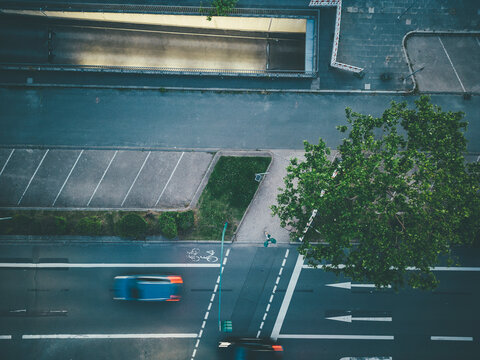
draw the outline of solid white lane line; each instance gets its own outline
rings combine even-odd
[[[116,150],[103,174],[95,189],[86,205],[88,207],[90,204],[99,187],[105,176],[108,170],[116,156],[118,152],[118,150]]]
[[[84,151],[83,149],[82,149],[72,167],[64,182],[56,196],[52,204],[53,207],[64,188],[72,173],[78,162]]]
[[[342,340],[340,339],[351,340],[394,340],[394,336],[386,335],[327,335],[305,334],[279,334],[276,338],[295,339],[337,339]]]
[[[121,204],[121,206],[122,208],[127,198],[138,178],[146,163],[151,153],[151,151],[150,150],[145,158],[143,163],[135,178],[132,183],[123,200]]]
[[[160,334],[152,333],[147,333],[145,334],[53,334],[31,335],[22,335],[22,339],[26,340],[47,339],[143,339],[166,338],[197,338],[198,334],[194,333],[158,333]]]
[[[480,267],[443,267],[439,266],[441,267],[431,267],[430,269],[433,271],[455,271],[476,272],[480,271]],[[330,265],[319,265],[315,268],[314,266],[308,265],[303,265],[302,268],[305,269],[322,269],[326,267],[330,267]],[[414,267],[407,267],[406,270],[409,271],[415,271],[419,270],[418,268]],[[340,264],[336,268],[341,269],[345,268],[345,264]],[[354,285],[352,284],[352,286],[356,286]]]
[[[49,149],[47,149],[42,158],[35,171],[29,181],[22,195],[18,201],[17,205],[20,205],[21,202],[29,187],[33,179],[38,171],[44,160],[49,151]]]
[[[209,263],[0,263],[0,268],[32,268],[36,269],[41,268],[167,268],[171,267],[190,268],[199,268],[203,267],[214,268],[218,268],[221,264]]]
[[[12,338],[12,336],[10,335],[0,335],[0,340],[11,340]]]
[[[13,154],[15,150],[16,149],[12,149],[5,163],[0,171],[0,176],[1,176],[9,161]]]
[[[299,253],[296,264],[289,282],[281,307],[279,311],[272,331],[271,338],[275,341],[278,337],[290,303],[297,282],[301,271],[304,260],[304,257]]]
[[[431,336],[431,340],[436,341],[473,341],[473,337],[464,337],[446,336]]]
[[[184,153],[183,151],[175,166],[169,178],[157,200],[154,206],[157,206],[158,202],[159,204],[160,199],[164,193],[176,170],[180,162],[184,155]]]
[[[454,66],[446,49],[440,37],[438,37],[439,40],[444,51],[457,78],[463,90],[463,92],[467,92],[466,91],[462,82]]]

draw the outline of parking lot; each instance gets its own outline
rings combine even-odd
[[[107,208],[140,209],[175,209],[188,207],[199,191],[199,187],[213,159],[214,154],[206,152],[113,150],[93,150],[79,149],[75,150],[55,149],[5,149],[0,149],[0,207],[34,208],[80,208],[103,209]]]
[[[476,35],[454,35],[452,34],[446,35],[422,33],[415,33],[407,39],[406,46],[409,58],[414,72],[420,70],[414,74],[419,90],[423,92],[447,92],[470,93],[480,93],[480,36]]]

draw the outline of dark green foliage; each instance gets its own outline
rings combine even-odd
[[[32,216],[25,214],[16,214],[13,216],[12,223],[12,230],[13,234],[32,234],[36,232],[37,228],[34,218]]]
[[[227,16],[235,7],[238,1],[239,0],[213,0],[211,6],[211,8],[205,11],[202,11],[207,13],[207,21],[211,21],[213,16]]]
[[[90,216],[88,217],[84,217],[79,220],[75,227],[75,230],[77,234],[82,235],[88,235],[93,236],[102,234],[102,221],[99,217],[95,216]]]
[[[167,212],[165,213],[161,213],[158,220],[159,227],[161,234],[170,239],[176,238],[178,234],[177,231],[176,214],[174,213]]]
[[[178,212],[176,215],[176,222],[178,230],[184,232],[192,229],[194,225],[194,214],[192,210],[188,210],[190,211]]]
[[[145,238],[147,228],[147,224],[145,220],[139,214],[131,213],[124,216],[118,221],[117,226],[118,231],[119,235],[123,237],[137,239],[141,239]]]
[[[422,96],[416,103],[416,109],[410,110],[405,103],[392,103],[380,119],[346,110],[348,126],[339,126],[338,130],[348,134],[339,147],[336,160],[332,161],[329,150],[321,139],[317,146],[305,142],[305,161],[292,160],[287,169],[284,188],[278,196],[278,205],[271,208],[280,217],[282,226],[292,226],[291,239],[299,239],[314,209],[318,212],[299,250],[313,263],[321,261],[332,265],[327,270],[346,276],[355,281],[370,281],[379,286],[391,285],[397,288],[407,284],[415,288],[432,289],[438,282],[431,268],[438,265],[440,255],[452,261],[450,248],[462,244],[472,244],[480,235],[480,164],[465,165],[466,140],[464,134],[467,124],[463,121],[464,113],[444,112],[438,107],[431,104],[428,97]],[[326,242],[321,245],[312,244],[308,239],[312,238]],[[406,271],[410,266],[416,267],[420,271]]]
[[[255,174],[264,172],[272,159],[265,157],[258,157],[254,158],[244,157],[221,157],[215,167],[209,179],[206,189],[212,196],[218,198],[223,197],[233,207],[244,209],[248,206],[258,186],[258,182],[255,181]]]
[[[221,240],[221,235],[223,230],[223,226],[225,222],[232,224],[233,220],[232,210],[220,199],[216,198],[206,192],[202,197],[201,205],[200,203],[198,226],[200,235],[202,239]],[[229,230],[229,235],[231,235],[231,225]]]
[[[40,233],[44,235],[61,235],[66,233],[67,227],[67,222],[64,217],[56,216],[46,216],[38,220],[39,224]]]

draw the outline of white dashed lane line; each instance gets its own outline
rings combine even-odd
[[[203,331],[206,325],[206,322],[209,316],[209,314],[218,290],[221,278],[218,275],[216,282],[213,293],[212,293],[209,304],[205,313],[201,328],[198,334],[198,339],[195,345],[195,347],[192,353],[191,360],[194,360],[203,334]],[[221,273],[223,273],[223,271],[224,267],[227,262],[228,257],[230,253],[230,249],[227,249],[225,255],[224,260],[222,264]],[[215,265],[220,266],[220,264],[212,264],[210,265]]]
[[[289,254],[289,249],[287,249],[278,274],[276,279],[275,284],[266,307],[266,310],[263,317],[258,330],[256,337],[259,338],[265,322],[266,317],[267,318],[274,296],[276,292],[277,286],[280,280],[283,270],[284,267]]]

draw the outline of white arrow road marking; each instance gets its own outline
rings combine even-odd
[[[375,285],[373,284],[353,284],[350,282],[345,282],[341,283],[326,284],[327,287],[328,286],[346,289],[351,289],[352,287],[365,288],[375,288]],[[391,286],[389,285],[385,287],[387,288],[391,288]]]
[[[352,323],[350,322],[354,321],[377,321],[390,322],[392,321],[392,317],[352,317],[352,315],[345,315],[347,316],[343,316],[329,317],[325,319],[329,320],[333,320]]]

